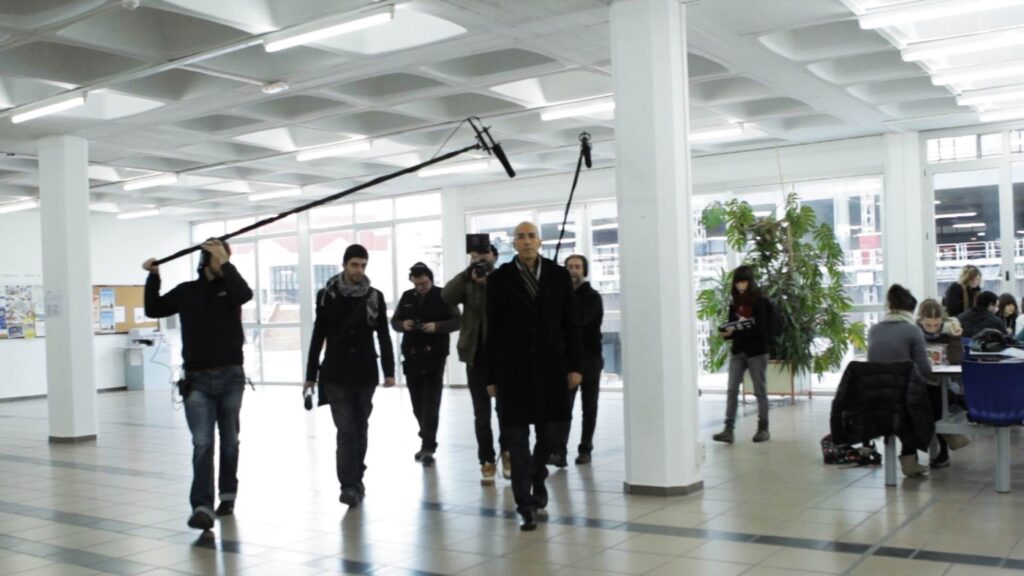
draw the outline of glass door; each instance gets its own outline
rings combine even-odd
[[[950,284],[956,281],[963,266],[970,264],[977,266],[981,270],[983,278],[982,289],[998,293],[1004,292],[1003,263],[1004,246],[1002,240],[1005,235],[1008,239],[1013,235],[1004,234],[1000,220],[1000,180],[998,168],[938,173],[932,176],[932,186],[934,194],[934,214],[936,281],[936,294],[941,298]]]

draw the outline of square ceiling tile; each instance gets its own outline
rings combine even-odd
[[[847,90],[856,97],[869,103],[876,104],[891,103],[949,96],[950,92],[946,87],[933,85],[929,77],[924,76],[884,81],[857,85],[848,87]]]
[[[259,180],[273,173],[270,171],[240,166],[234,166],[202,171],[203,175],[233,180]]]
[[[111,164],[118,166],[134,168],[138,168],[160,172],[175,172],[200,166],[203,164],[194,161],[175,158],[151,156],[134,156],[126,158],[120,159]]]
[[[914,63],[903,62],[899,51],[894,49],[881,52],[859,56],[844,57],[812,64],[807,67],[812,73],[834,84],[845,85],[899,78],[911,77],[925,74],[924,70]]]
[[[719,110],[739,120],[747,120],[779,116],[802,114],[814,111],[809,105],[793,98],[785,97],[776,97],[719,106]]]
[[[58,94],[65,91],[62,87],[30,79],[11,77],[0,77],[0,108],[14,107],[18,105]]]
[[[88,93],[85,104],[54,115],[53,118],[76,118],[94,120],[112,120],[126,117],[156,109],[164,106],[163,102],[140,97],[122,94],[106,90],[96,90]]]
[[[891,43],[874,31],[861,29],[856,19],[840,21],[777,32],[759,38],[760,42],[773,51],[791,60],[798,61],[817,61],[879,51],[891,47]]]
[[[724,75],[729,73],[729,70],[724,66],[704,56],[690,52],[687,55],[688,76],[691,81],[696,79]]]
[[[207,159],[228,160],[232,160],[256,158],[273,154],[275,151],[259,147],[227,142],[205,142],[182,148],[178,150],[184,154],[193,154]]]
[[[327,91],[347,97],[370,100],[388,99],[397,95],[420,91],[438,87],[447,86],[441,82],[419,75],[407,73],[392,73],[355,81],[332,85],[325,88]]]
[[[195,118],[170,125],[180,128],[192,131],[211,134],[238,129],[239,128],[259,124],[263,121],[244,117],[225,114],[213,114]]]
[[[235,140],[255,145],[282,151],[291,151],[312,146],[316,146],[338,141],[338,134],[299,127],[281,127],[235,136]]]
[[[583,69],[562,72],[526,79],[491,87],[490,90],[500,95],[535,106],[582,99],[611,94],[613,90],[611,76]]]
[[[325,98],[307,95],[293,95],[236,107],[235,110],[241,111],[285,121],[292,121],[307,116],[331,110],[340,112],[352,107],[345,103]]]
[[[299,73],[341,64],[346,61],[345,57],[320,50],[301,46],[278,52],[267,53],[261,44],[202,62],[203,67],[224,72],[270,81],[282,80]]]
[[[436,16],[416,11],[407,5],[400,5],[396,7],[394,20],[387,23],[322,41],[316,44],[327,48],[366,55],[373,55],[418,47],[443,41],[466,33],[466,29],[454,23]]]
[[[509,48],[456,58],[433,64],[425,65],[424,69],[436,74],[466,80],[529,68],[556,65],[557,61],[547,56],[534,52],[516,48]]]
[[[463,119],[469,116],[490,114],[511,111],[524,108],[519,105],[508,101],[484,95],[473,93],[464,93],[407,103],[396,107],[401,111],[420,116],[445,120]]]
[[[6,26],[22,29],[36,28],[49,25],[80,16],[104,4],[107,0],[6,0],[0,3],[0,21]]]
[[[231,90],[244,87],[254,90],[259,88],[247,84],[183,69],[175,69],[146,77],[113,85],[117,91],[169,101],[180,101],[215,94],[222,94]]]
[[[725,103],[764,98],[772,95],[775,91],[762,83],[747,77],[739,76],[695,82],[690,85],[690,97],[694,104],[705,106],[712,106]]]
[[[20,76],[80,85],[88,84],[95,80],[145,65],[143,61],[98,50],[46,41],[37,41],[0,52],[0,75]]]
[[[383,111],[368,111],[322,119],[305,123],[316,129],[368,136],[384,134],[425,124],[424,120],[415,117]]]
[[[152,60],[168,60],[185,55],[199,52],[247,37],[247,33],[212,21],[148,7],[144,5],[134,10],[114,10],[75,23],[59,32],[60,36],[86,44],[93,45],[140,56]]]

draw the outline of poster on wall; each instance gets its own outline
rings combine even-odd
[[[0,290],[0,338],[7,338],[8,336],[6,320],[6,294],[5,290]]]
[[[35,312],[32,302],[32,287],[25,285],[7,285],[6,290],[6,308],[5,313],[8,338],[35,338]]]

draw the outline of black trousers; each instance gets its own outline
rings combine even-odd
[[[508,442],[512,467],[512,489],[518,512],[522,513],[528,510],[536,510],[547,505],[548,495],[545,483],[548,473],[546,464],[551,452],[553,444],[558,439],[561,429],[561,423],[535,424],[536,440],[532,454],[530,450],[530,424],[504,424],[503,432]]]
[[[474,416],[475,433],[478,446],[478,459],[481,464],[496,462],[496,458],[491,420],[492,408],[497,416],[499,427],[499,447],[502,452],[509,450],[501,423],[501,414],[500,405],[496,398],[492,398],[487,391],[486,373],[483,362],[477,362],[472,365],[467,366],[468,370],[469,389],[471,394]]]
[[[576,397],[578,392],[582,395],[582,431],[580,443],[578,449],[578,454],[590,454],[593,450],[593,438],[596,427],[601,371],[603,367],[603,362],[601,358],[588,359],[584,360],[581,386],[568,391],[569,397],[570,415],[574,409]],[[568,453],[568,444],[572,421],[570,417],[570,420],[561,424],[557,446],[553,447],[553,453],[565,457]]]
[[[438,448],[436,438],[439,420],[439,416],[443,387],[443,365],[438,369],[422,370],[414,369],[406,372],[407,385],[411,400],[414,414],[419,424],[419,435],[421,439],[421,450],[433,452]]]
[[[377,385],[353,385],[331,389],[329,394],[331,412],[337,431],[336,448],[336,458],[337,476],[342,488],[350,487],[357,488],[361,486],[364,473],[366,469],[365,460],[367,444],[368,420],[373,409],[372,400]]]

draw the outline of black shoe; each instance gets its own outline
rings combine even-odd
[[[222,501],[219,505],[216,510],[216,516],[224,516],[233,515],[235,502],[233,501]]]
[[[548,504],[548,496],[547,492],[539,493],[535,490],[537,506],[537,511],[544,511]]]
[[[433,451],[423,450],[421,461],[424,466],[429,466],[434,464],[435,460]]]
[[[414,460],[417,462],[421,462],[423,459],[424,454],[425,450],[419,450],[414,456]]]
[[[579,465],[588,464],[592,462],[592,458],[590,453],[581,453],[575,460],[575,464]]]
[[[531,510],[526,510],[520,513],[523,520],[520,525],[520,531],[534,531],[537,527],[537,516],[535,511]]]
[[[929,463],[929,467],[933,469],[937,469],[944,468],[950,466],[950,459],[949,455],[948,450],[941,450],[934,460],[933,458]]]
[[[558,455],[552,454],[547,461],[547,465],[554,466],[561,468],[566,468],[568,464],[567,463],[567,459],[565,455]]]
[[[361,481],[357,484],[357,489],[359,494],[360,500],[364,499],[365,497],[366,491],[365,484]]]
[[[186,524],[191,528],[204,530],[210,530],[214,525],[214,520],[210,515],[205,512],[197,510],[193,512]]]
[[[357,488],[353,487],[343,487],[339,499],[340,502],[350,507],[357,507],[361,499],[361,496]]]

